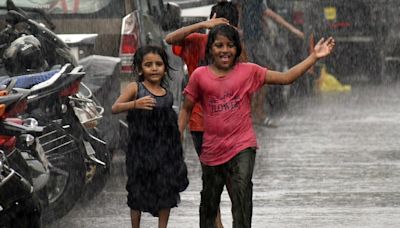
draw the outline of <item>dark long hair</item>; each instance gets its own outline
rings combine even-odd
[[[135,72],[138,76],[138,81],[140,82],[144,81],[144,76],[138,72],[144,71],[143,70],[141,65],[142,63],[145,55],[150,54],[148,53],[158,54],[161,58],[165,66],[166,76],[162,78],[161,85],[166,86],[168,86],[168,80],[172,79],[169,73],[170,70],[175,70],[169,65],[168,56],[164,49],[160,47],[151,45],[145,45],[147,46],[140,47],[136,52],[133,59],[133,67],[135,71]]]
[[[212,45],[215,41],[217,37],[217,35],[221,35],[224,36],[234,43],[234,47],[235,46],[237,51],[234,59],[234,63],[236,63],[239,58],[241,54],[242,48],[238,31],[232,26],[223,24],[221,24],[211,29],[208,35],[208,39],[206,47],[206,51],[205,55],[207,64],[211,64],[212,62],[212,58],[211,53]]]
[[[215,12],[217,18],[224,18],[228,20],[230,24],[236,27],[238,27],[239,14],[237,8],[236,4],[235,4],[231,2],[218,2],[218,3],[214,5],[211,9],[210,17],[211,19]]]

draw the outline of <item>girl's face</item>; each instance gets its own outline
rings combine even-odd
[[[143,74],[144,80],[148,81],[152,83],[161,83],[162,78],[165,76],[165,67],[164,63],[162,59],[158,54],[153,53],[149,53],[144,56],[141,66],[142,74]]]
[[[213,60],[213,64],[216,68],[224,71],[228,71],[234,64],[235,57],[237,52],[237,49],[233,41],[230,40],[225,36],[218,34],[214,42],[211,46],[211,55]]]

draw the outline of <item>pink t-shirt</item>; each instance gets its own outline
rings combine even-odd
[[[267,69],[252,63],[237,63],[229,73],[222,77],[218,77],[210,70],[208,66],[199,67],[193,72],[185,89],[183,94],[194,103],[199,102],[203,108],[204,120],[204,132],[202,148],[202,152],[200,158],[201,162],[210,166],[214,166],[226,163],[228,161],[241,151],[250,147],[257,147],[257,142],[251,119],[251,95],[263,86]]]

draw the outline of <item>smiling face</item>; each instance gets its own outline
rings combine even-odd
[[[225,36],[220,34],[218,34],[215,40],[212,44],[210,53],[212,58],[214,67],[219,70],[222,71],[229,71],[234,64],[236,58],[237,50],[237,49],[233,41],[232,41]]]
[[[165,65],[160,55],[153,53],[149,53],[145,55],[144,54],[143,60],[141,64],[141,73],[143,74],[144,80],[148,81],[151,83],[161,83],[162,80],[165,75],[166,71],[165,70]]]

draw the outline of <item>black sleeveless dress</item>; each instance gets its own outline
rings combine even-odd
[[[180,193],[186,189],[189,183],[187,176],[187,168],[184,160],[182,147],[177,122],[177,113],[172,109],[173,101],[173,94],[167,90],[166,96],[155,96],[139,81],[137,99],[149,95],[153,96],[156,100],[156,107],[152,110],[135,109],[128,112],[127,119],[129,127],[129,136],[128,149],[126,155],[126,163],[128,180],[126,187],[128,194],[128,206],[132,209],[150,213],[154,216],[158,216],[158,212],[160,209],[176,207],[180,200]]]

